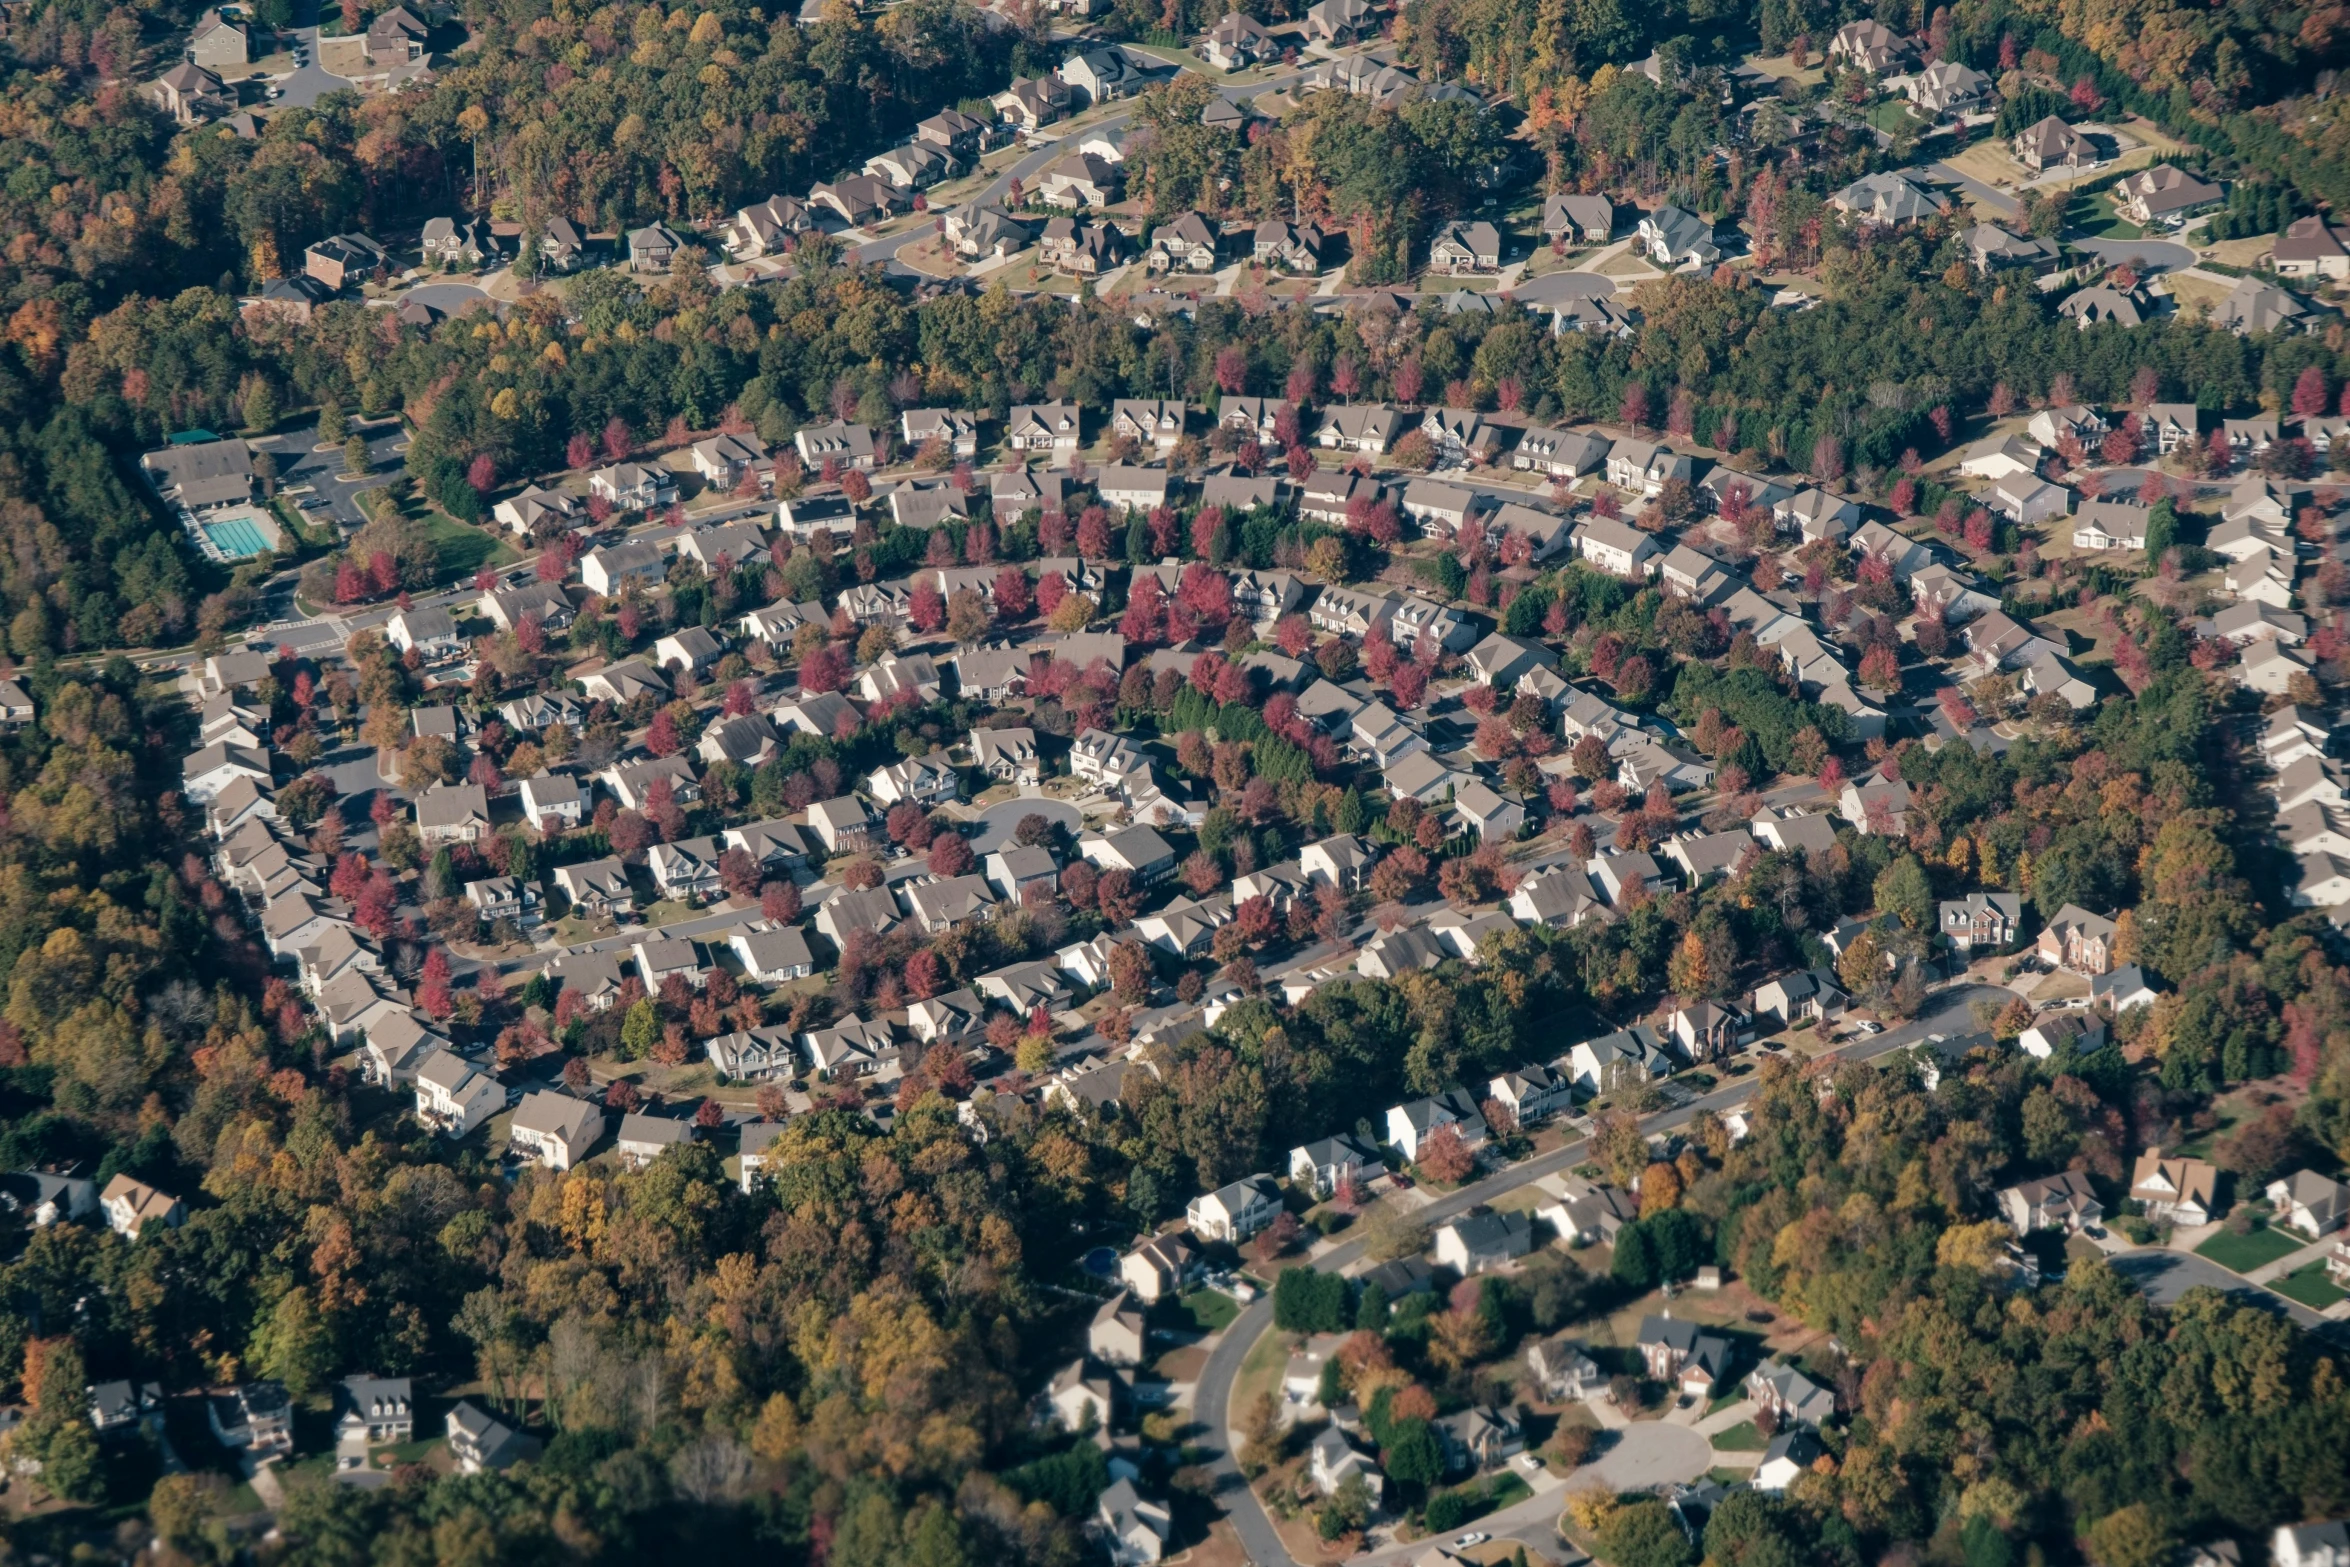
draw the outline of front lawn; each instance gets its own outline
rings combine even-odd
[[[2249,1273],[2298,1250],[2305,1243],[2288,1234],[2265,1227],[2240,1236],[2223,1229],[2196,1247],[2196,1253],[2237,1273]]]
[[[438,562],[442,571],[460,580],[469,579],[485,565],[495,567],[506,565],[519,557],[506,543],[484,529],[462,523],[434,509],[427,512],[424,520],[438,553]]]
[[[1236,1318],[1241,1308],[1230,1296],[1220,1291],[1202,1287],[1191,1290],[1165,1307],[1172,1326],[1205,1334],[1220,1332]]]
[[[1731,1452],[1763,1451],[1769,1442],[1759,1431],[1751,1419],[1713,1435],[1710,1440],[1716,1451]]]
[[[2290,1299],[2321,1312],[2344,1298],[2346,1292],[2332,1281],[2324,1262],[2311,1262],[2288,1275],[2272,1282],[2270,1288]]]

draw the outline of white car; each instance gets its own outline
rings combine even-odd
[[[1866,1038],[1882,1032],[1882,1025],[1872,1021],[1863,1021],[1855,1024],[1850,1032],[1854,1038]]]
[[[1538,1455],[1531,1453],[1519,1453],[1513,1461],[1525,1472],[1530,1475],[1542,1474],[1544,1467],[1543,1462]]]
[[[1490,1537],[1484,1532],[1471,1532],[1456,1538],[1452,1543],[1452,1548],[1456,1550],[1467,1549],[1486,1542]]]

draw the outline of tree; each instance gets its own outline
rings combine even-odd
[[[1427,1419],[1415,1417],[1392,1422],[1381,1450],[1382,1466],[1391,1478],[1424,1488],[1436,1485],[1442,1481],[1446,1466],[1442,1447]]]
[[[1429,1179],[1445,1184],[1454,1184],[1466,1179],[1476,1168],[1475,1157],[1453,1125],[1448,1124],[1437,1128],[1420,1142],[1417,1164]]]
[[[1366,1254],[1379,1261],[1391,1261],[1425,1252],[1430,1242],[1430,1232],[1427,1225],[1383,1203],[1364,1220],[1364,1243]]]
[[[1653,1497],[1640,1497],[1616,1508],[1598,1532],[1598,1556],[1615,1567],[1693,1567],[1699,1555],[1678,1521],[1663,1501]]]
[[[1910,931],[1925,932],[1932,928],[1934,920],[1933,892],[1923,866],[1915,854],[1903,854],[1877,875],[1873,887],[1876,908],[1896,916]]]

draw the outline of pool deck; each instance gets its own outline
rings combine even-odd
[[[183,526],[206,558],[220,564],[229,564],[284,549],[285,530],[264,508],[253,506],[226,508],[201,516],[182,513]],[[241,547],[247,533],[253,541],[250,548]],[[225,542],[218,534],[229,534]]]

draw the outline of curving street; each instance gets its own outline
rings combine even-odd
[[[1255,1567],[1297,1567],[1253,1490],[1242,1476],[1233,1453],[1231,1391],[1242,1362],[1274,1319],[1269,1293],[1247,1307],[1225,1332],[1198,1375],[1193,1406],[1199,1446],[1213,1455],[1206,1467],[1213,1478],[1213,1489]],[[1972,1030],[1970,1007],[1979,1000],[2003,1003],[2015,993],[1999,985],[1965,984],[1934,992],[1918,1020],[1875,1036],[1849,1043],[1833,1053],[1852,1060],[1869,1060],[1933,1034]],[[1587,1142],[1578,1140],[1506,1168],[1429,1203],[1414,1215],[1432,1226],[1525,1185],[1578,1164],[1586,1157]],[[1753,1080],[1745,1077],[1682,1106],[1644,1118],[1644,1128],[1657,1132],[1685,1125],[1700,1109],[1726,1110],[1752,1097]],[[1363,1242],[1350,1240],[1314,1258],[1309,1265],[1322,1272],[1348,1272],[1365,1259]]]

